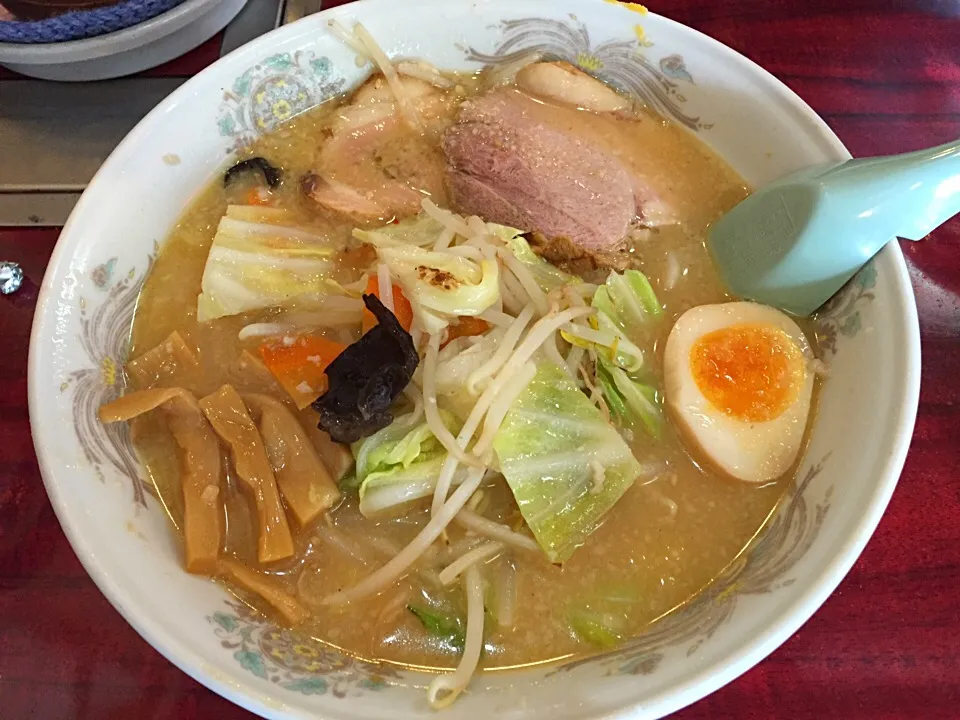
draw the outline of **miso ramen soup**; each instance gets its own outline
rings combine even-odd
[[[793,477],[815,403],[814,350],[798,323],[774,309],[733,299],[722,286],[704,244],[708,226],[749,193],[744,181],[700,140],[572,66],[530,58],[529,63],[467,75],[442,72],[419,60],[385,64],[359,88],[261,136],[188,207],[154,261],[134,317],[128,394],[100,410],[104,422],[130,420],[137,451],[182,541],[186,570],[218,579],[253,607],[300,632],[365,659],[444,671],[429,689],[432,706],[451,703],[474,673],[553,661],[613,648],[696,596],[740,554],[770,516]],[[369,49],[374,41],[358,26],[353,41]]]

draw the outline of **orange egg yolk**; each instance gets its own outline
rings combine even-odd
[[[765,422],[780,416],[798,396],[805,376],[805,365],[802,352],[786,333],[776,328],[760,325],[737,325],[719,329],[701,336],[694,344],[690,353],[691,372],[700,391],[711,404],[729,416],[748,422]]]

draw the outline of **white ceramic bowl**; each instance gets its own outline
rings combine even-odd
[[[186,0],[182,4],[142,23],[109,34],[67,42],[43,44],[0,43],[0,64],[27,76],[58,81],[92,81],[126,76],[163,64],[197,47],[223,29],[243,8],[248,0]]]
[[[597,0],[489,0],[478,2],[372,0],[349,5],[284,27],[245,46],[192,79],[147,116],[109,158],[83,195],[65,228],[44,281],[32,337],[29,373],[30,411],[38,457],[50,497],[73,547],[102,591],[145,639],[184,671],[228,698],[268,717],[357,719],[429,717],[422,674],[361,663],[296,637],[244,612],[217,586],[185,572],[161,508],[146,494],[123,427],[100,428],[93,416],[99,404],[114,397],[137,290],[159,246],[190,199],[229,161],[230,150],[288,116],[361,81],[352,53],[325,32],[325,18],[363,22],[390,54],[424,56],[442,67],[470,69],[522,48],[541,46],[632,90],[715,147],[751,184],[764,183],[803,166],[850,157],[836,137],[806,105],[773,77],[725,46],[672,21]],[[662,621],[621,649],[580,663],[481,676],[445,716],[519,718],[656,717],[687,705],[745,672],[793,633],[831,593],[868,541],[896,484],[911,436],[919,390],[919,338],[915,306],[902,255],[894,242],[850,283],[820,321],[830,374],[798,484],[755,548],[695,603]]]

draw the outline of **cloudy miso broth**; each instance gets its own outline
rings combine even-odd
[[[392,219],[363,211],[367,200],[382,208],[403,207],[409,198],[392,184],[399,181],[455,212],[443,181],[445,132],[457,119],[462,103],[485,91],[482,80],[461,78],[454,88],[437,88],[420,110],[420,129],[404,128],[366,142],[361,131],[344,130],[354,97],[320,107],[262,136],[240,156],[261,157],[283,171],[283,182],[269,190],[254,171],[227,186],[218,178],[192,202],[162,246],[143,289],[134,319],[131,358],[163,345],[175,331],[196,358],[195,367],[160,366],[146,382],[132,379],[132,390],[176,384],[200,399],[229,384],[241,394],[260,393],[287,405],[317,446],[318,455],[343,491],[336,505],[305,525],[289,520],[294,553],[276,562],[258,564],[258,514],[225,446],[222,450],[222,482],[215,496],[225,518],[221,552],[249,565],[308,612],[298,630],[359,657],[413,666],[455,668],[462,653],[468,610],[460,580],[444,584],[441,571],[492,540],[455,520],[398,579],[374,594],[341,604],[324,603],[331,595],[355,586],[410,544],[430,519],[431,497],[423,497],[366,518],[361,512],[353,473],[349,445],[336,445],[317,428],[318,414],[312,407],[296,408],[290,395],[262,363],[264,343],[293,344],[292,317],[315,311],[304,301],[251,309],[198,322],[198,297],[209,253],[228,206],[246,205],[284,211],[284,223],[330,245],[328,279],[349,293],[378,275],[376,253],[353,237],[353,230],[389,226]],[[478,562],[484,600],[483,669],[506,668],[599,651],[642,633],[646,626],[699,593],[739,554],[765,523],[792,479],[792,471],[764,483],[742,482],[715,471],[679,432],[670,414],[664,411],[656,433],[636,425],[617,428],[643,470],[565,560],[556,563],[540,550],[508,545],[493,549]],[[657,391],[656,406],[662,406],[664,344],[676,320],[691,307],[729,301],[705,248],[707,226],[748,194],[744,181],[697,137],[642,109],[598,114],[513,86],[503,89],[526,120],[601,150],[672,210],[669,223],[633,225],[620,254],[645,275],[663,310],[628,335],[644,354],[643,381]],[[134,424],[135,445],[175,525],[182,528],[181,463],[162,416],[145,415]],[[494,465],[466,505],[470,512],[533,541],[513,493]],[[361,337],[361,324],[343,323],[308,331],[324,341],[349,345]],[[364,184],[369,171],[386,180],[360,199],[342,190]],[[273,617],[278,612],[264,599],[228,583],[244,600]],[[374,170],[341,163],[330,145],[354,142],[350,163],[370,163]],[[273,325],[280,336],[240,335],[245,328]],[[598,261],[584,281],[601,284],[608,268]],[[595,396],[596,379],[576,377],[584,397]],[[400,418],[413,402],[407,393],[397,399],[393,415]],[[593,461],[595,493],[611,478]],[[418,347],[422,374],[429,333],[423,329]],[[457,408],[440,397],[437,405],[455,417]],[[600,397],[598,416],[610,417],[611,407]],[[558,340],[558,351],[567,359],[574,347]],[[359,204],[344,212],[345,197]],[[586,366],[596,349],[583,352]],[[309,382],[303,392],[323,390]],[[544,292],[550,303],[563,296]]]

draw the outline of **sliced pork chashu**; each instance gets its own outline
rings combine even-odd
[[[519,71],[516,88],[500,87],[464,103],[454,125],[448,129],[442,142],[447,161],[448,189],[453,206],[463,214],[475,214],[486,220],[540,233],[551,246],[563,248],[566,255],[589,256],[590,265],[617,267],[629,232],[640,225],[656,225],[671,215],[654,191],[610,149],[587,134],[569,131],[544,120],[542,99],[565,106],[561,111],[583,110],[585,115],[626,112],[631,104],[602,83],[565,63],[535,63]]]
[[[456,95],[415,78],[402,77],[400,82],[422,128],[411,127],[403,118],[394,94],[383,77],[379,74],[366,82],[357,92],[350,103],[340,108],[331,128],[332,136],[325,141],[317,168],[302,179],[301,188],[305,196],[324,210],[360,221],[385,221],[417,214],[423,197],[430,197],[442,205],[445,201],[444,180],[444,159],[438,139],[453,120],[456,108]]]

